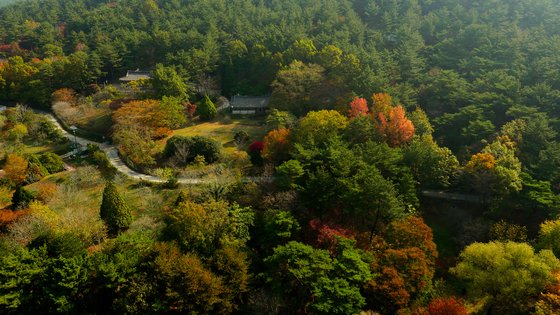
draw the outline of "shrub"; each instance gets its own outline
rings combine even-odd
[[[48,152],[41,154],[38,158],[41,163],[46,170],[51,174],[57,173],[63,171],[64,169],[64,163],[61,157],[55,154],[50,152]]]
[[[14,210],[18,210],[22,209],[27,208],[30,202],[35,198],[34,194],[27,190],[22,186],[18,185],[12,197],[12,207]]]
[[[258,166],[264,165],[263,164],[264,160],[261,154],[264,147],[264,143],[261,141],[255,141],[249,146],[248,151],[249,156],[252,164]]]
[[[174,160],[178,165],[185,165],[194,162],[197,156],[203,156],[205,162],[210,164],[219,160],[221,156],[220,153],[220,145],[216,142],[208,138],[199,136],[190,137],[178,136],[174,136],[168,140],[163,153],[166,158]]]
[[[217,110],[214,104],[207,95],[206,95],[200,104],[197,108],[197,111],[200,116],[200,118],[204,120],[208,120],[212,119],[216,116],[217,112]]]

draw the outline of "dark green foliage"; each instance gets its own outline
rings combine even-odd
[[[201,119],[205,120],[209,120],[214,119],[217,113],[217,110],[214,104],[206,94],[203,99],[199,104],[197,107],[196,112],[199,115]]]
[[[74,234],[68,232],[58,233],[54,232],[50,232],[40,236],[34,240],[32,242],[29,246],[31,248],[39,248],[43,246],[46,246],[47,253],[49,257],[55,258],[60,256],[70,258],[85,253],[84,245],[80,239]]]
[[[26,208],[32,200],[34,200],[35,196],[33,193],[27,190],[22,186],[18,185],[15,190],[12,197],[12,208],[15,210],[20,210]]]
[[[51,174],[57,173],[63,171],[64,169],[64,163],[61,157],[56,154],[49,152],[45,152],[47,153],[44,153],[39,156],[39,160],[45,169]]]
[[[185,165],[193,162],[198,155],[203,156],[206,163],[214,163],[220,159],[220,146],[217,142],[205,137],[199,136],[190,137],[182,136],[172,136],[167,142],[163,154],[171,163],[175,163],[179,165]]]
[[[113,182],[108,181],[103,192],[103,197],[100,209],[100,217],[106,224],[111,234],[116,235],[127,229],[132,221],[131,211],[129,207],[122,198]]]

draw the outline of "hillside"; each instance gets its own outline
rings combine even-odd
[[[0,313],[24,313],[355,314],[362,312],[386,314],[559,314],[560,216],[560,3],[548,0],[78,0],[24,0],[9,4],[0,0],[0,103],[11,105],[0,113],[0,263]],[[44,110],[57,117],[45,119]]]

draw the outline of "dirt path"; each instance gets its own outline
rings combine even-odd
[[[116,147],[107,143],[100,143],[75,136],[66,131],[52,114],[41,111],[40,113],[44,115],[62,132],[63,136],[67,138],[71,141],[75,141],[82,146],[86,146],[89,144],[96,145],[104,152],[105,152],[111,164],[121,173],[133,179],[156,183],[162,183],[166,181],[165,179],[155,176],[137,172],[129,168],[122,160],[119,155]],[[190,185],[210,183],[212,181],[195,178],[178,178],[178,183]],[[257,177],[255,178],[244,178],[243,181],[248,182],[267,182],[272,180],[269,178]]]

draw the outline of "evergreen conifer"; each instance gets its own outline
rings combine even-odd
[[[108,181],[103,192],[103,198],[100,210],[101,219],[105,222],[109,229],[109,234],[115,235],[128,228],[132,220],[131,210],[130,209],[118,192],[115,185],[112,181]]]

